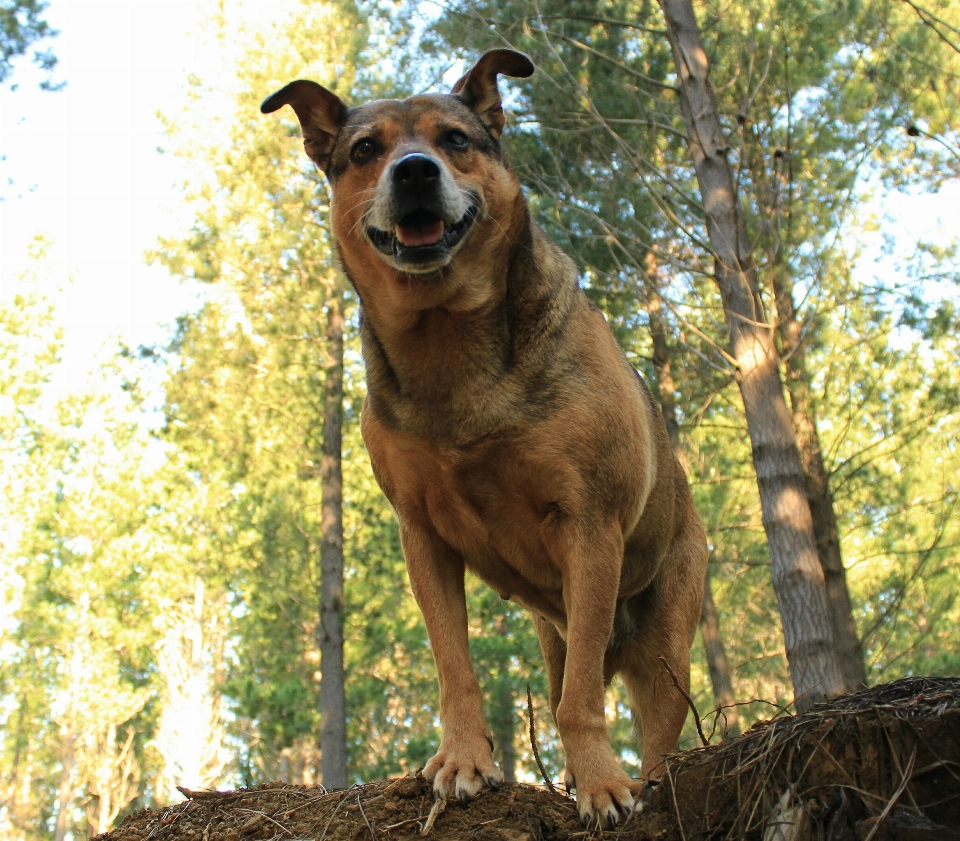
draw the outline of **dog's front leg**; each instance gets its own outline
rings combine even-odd
[[[613,627],[623,554],[623,542],[618,525],[612,524],[588,535],[585,530],[571,528],[560,540],[558,556],[563,577],[563,593],[567,619],[567,647],[561,698],[555,717],[566,755],[567,772],[576,787],[579,813],[583,823],[613,827],[631,810],[643,787],[642,783],[633,780],[623,771],[612,750],[604,712],[604,660]]]
[[[492,738],[483,718],[481,690],[469,655],[468,629],[464,585],[464,563],[430,528],[401,527],[402,544],[413,591],[424,618],[437,668],[440,692],[441,743],[437,754],[427,763],[423,773],[433,784],[436,795],[444,798],[455,794],[462,800],[469,800],[485,785],[496,788],[503,776],[492,759]]]

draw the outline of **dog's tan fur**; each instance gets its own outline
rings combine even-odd
[[[361,426],[378,481],[396,511],[411,584],[427,625],[439,676],[442,743],[424,770],[439,795],[469,797],[500,780],[482,710],[481,691],[469,657],[463,571],[467,566],[503,596],[523,605],[533,613],[547,668],[551,706],[566,753],[568,783],[576,785],[581,817],[610,825],[633,806],[646,780],[660,775],[663,754],[674,749],[686,715],[686,700],[663,675],[662,655],[685,684],[689,679],[689,652],[699,614],[707,546],[685,476],[670,447],[659,408],[616,344],[604,318],[579,289],[575,266],[530,218],[518,181],[503,159],[498,142],[504,124],[496,75],[529,76],[533,66],[521,54],[500,50],[487,53],[451,94],[375,102],[349,110],[334,95],[314,83],[295,82],[263,103],[266,112],[291,103],[299,116],[308,152],[333,183],[332,225],[342,265],[362,300],[361,332],[369,386]],[[465,196],[480,197],[480,212],[464,240],[434,263],[407,268],[373,246],[366,224],[393,182],[399,160],[432,159]],[[642,781],[630,780],[614,758],[604,718],[604,687],[619,672],[630,695],[642,745]]]

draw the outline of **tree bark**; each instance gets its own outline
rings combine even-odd
[[[74,735],[68,731],[63,734],[61,744],[61,755],[62,767],[58,795],[58,803],[53,840],[58,841],[65,841],[68,829],[70,806],[74,793],[72,780],[74,759],[73,752]]]
[[[858,635],[842,559],[835,509],[816,424],[801,328],[796,316],[791,278],[786,272],[773,271],[772,278],[778,313],[777,328],[783,350],[794,428],[796,434],[806,481],[806,490],[812,516],[817,549],[825,580],[828,604],[836,648],[846,693],[853,692],[865,687],[867,679],[862,647]]]
[[[723,737],[738,735],[740,731],[739,717],[732,685],[732,676],[726,656],[719,624],[719,615],[713,597],[708,566],[705,583],[701,613],[700,626],[712,686],[717,705],[723,725]]]
[[[323,785],[328,789],[345,788],[347,783],[346,723],[343,658],[344,574],[342,507],[342,469],[341,462],[342,440],[344,330],[342,286],[335,282],[328,297],[327,308],[323,450],[320,466],[322,484],[320,606],[318,632],[321,672],[320,697],[321,732],[321,773]]]
[[[514,706],[514,696],[509,675],[509,657],[504,657],[498,668],[497,681],[491,694],[492,708],[490,718],[495,750],[499,751],[498,759],[505,782],[510,783],[516,782],[516,765],[517,753],[514,741],[517,717]],[[508,627],[504,616],[499,616],[496,625],[496,633],[501,637],[508,636]]]
[[[672,374],[672,357],[662,316],[659,286],[656,282],[657,269],[653,262],[653,256],[649,254],[647,268],[647,287],[646,304],[653,347],[653,361],[656,380],[655,384],[669,438],[674,452],[685,472],[689,472],[686,458],[682,448],[676,411],[675,386]],[[700,627],[716,705],[723,710],[725,733],[739,734],[738,711],[735,702],[731,672],[726,656],[708,568],[705,577]]]
[[[513,703],[513,693],[507,680],[502,679],[495,691],[491,722],[495,749],[499,752],[498,760],[505,782],[509,783],[516,782],[516,764],[517,752],[514,743],[516,716]]]
[[[823,573],[818,556],[802,466],[791,419],[785,402],[772,330],[765,316],[758,290],[756,272],[733,175],[726,157],[728,147],[719,121],[702,38],[690,0],[660,0],[677,71],[679,97],[688,136],[688,144],[702,196],[707,230],[715,262],[715,279],[720,290],[749,431],[771,561],[773,581],[781,613],[786,650],[798,711],[805,711],[811,704],[842,694],[843,682],[834,644]]]

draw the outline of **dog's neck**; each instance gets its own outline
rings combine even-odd
[[[524,407],[531,404],[531,390],[550,388],[543,374],[556,351],[557,338],[578,294],[575,267],[529,218],[524,207],[522,227],[509,252],[497,254],[487,263],[489,277],[472,277],[462,288],[486,290],[487,294],[454,292],[442,305],[415,310],[394,312],[364,301],[361,329],[370,407],[384,425],[455,447],[497,432],[524,415]],[[476,262],[453,269],[476,272]],[[461,288],[456,277],[448,278],[452,290]]]

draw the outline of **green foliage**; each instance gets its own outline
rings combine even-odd
[[[328,187],[303,154],[292,114],[261,117],[258,102],[292,78],[314,78],[353,102],[421,89],[455,62],[507,41],[532,55],[539,71],[527,84],[509,83],[507,149],[540,222],[578,261],[586,293],[602,308],[635,366],[655,386],[648,308],[659,300],[671,356],[682,441],[709,539],[716,599],[739,700],[791,701],[748,438],[729,358],[722,312],[703,254],[703,219],[674,95],[672,63],[656,4],[632,0],[455,4],[425,31],[414,8],[304,2],[270,30],[245,32],[225,13],[213,22],[221,44],[240,44],[234,99],[195,80],[185,113],[168,116],[172,141],[196,166],[185,196],[194,212],[190,230],[161,242],[155,255],[174,275],[204,281],[203,306],[182,317],[168,348],[119,353],[96,379],[68,391],[57,388],[63,337],[41,281],[25,277],[0,308],[0,838],[51,838],[63,784],[74,807],[86,797],[84,770],[106,755],[111,725],[120,744],[132,732],[134,805],[167,800],[180,767],[167,727],[186,691],[163,653],[175,639],[209,700],[210,784],[316,779],[319,753],[317,625],[326,306],[330,295],[345,295],[348,322],[343,441],[348,739],[351,780],[371,780],[422,766],[437,745],[436,677],[428,640],[407,580],[394,516],[374,481],[357,425],[365,390],[356,329],[358,303],[338,272],[327,225]],[[698,6],[758,257],[771,319],[776,317],[773,278],[792,282],[856,613],[874,681],[910,673],[957,673],[958,577],[958,413],[956,251],[951,245],[919,243],[914,260],[873,283],[852,269],[866,198],[884,185],[931,191],[956,178],[957,56],[908,3],[767,1]],[[555,777],[563,769],[535,633],[525,613],[468,578],[471,647],[499,752],[510,741],[521,779],[538,779],[526,731],[526,685],[532,688],[541,754]],[[608,696],[609,728],[626,766],[639,764],[622,691],[615,685]],[[165,378],[162,426],[144,407],[141,381],[159,365]],[[694,648],[693,697],[702,713],[713,705],[700,643]],[[933,4],[938,19],[957,25],[954,6]],[[760,702],[744,711],[748,721],[770,713]],[[682,745],[697,743],[690,724]]]
[[[0,501],[0,603],[3,607],[0,631],[0,689],[3,695],[0,758],[8,808],[0,817],[0,826],[29,838],[46,837],[44,827],[55,819],[59,791],[65,791],[71,800],[59,807],[68,815],[98,766],[121,746],[109,744],[111,730],[133,735],[133,751],[142,758],[156,718],[155,619],[163,613],[165,603],[179,592],[177,543],[165,529],[161,512],[177,499],[175,483],[164,471],[162,454],[151,437],[135,386],[137,363],[120,357],[80,388],[59,394],[61,341],[56,310],[42,294],[43,277],[26,277],[0,308],[0,369],[4,387]],[[72,775],[62,781],[63,760],[68,760]],[[137,763],[129,766],[128,779],[139,776]],[[115,795],[120,808],[131,801]],[[89,804],[96,814],[96,796]]]
[[[12,73],[15,59],[26,54],[27,50],[33,43],[58,34],[41,16],[49,4],[38,0],[1,0],[0,5],[0,82],[5,82]],[[45,71],[50,71],[57,65],[57,60],[50,49],[42,51],[38,50],[34,52],[34,61]],[[57,88],[48,79],[41,83],[41,87],[48,90]]]

